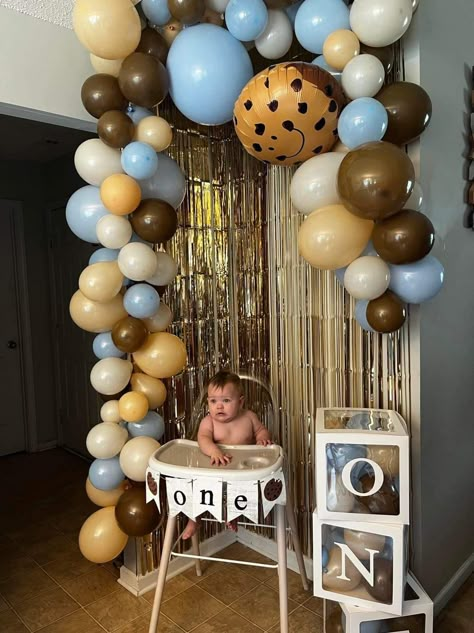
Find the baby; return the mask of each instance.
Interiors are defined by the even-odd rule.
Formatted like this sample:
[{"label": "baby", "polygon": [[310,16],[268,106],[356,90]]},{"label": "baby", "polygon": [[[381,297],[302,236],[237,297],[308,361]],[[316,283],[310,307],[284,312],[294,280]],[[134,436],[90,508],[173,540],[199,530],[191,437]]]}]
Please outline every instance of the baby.
[{"label": "baby", "polygon": [[[230,455],[223,452],[217,444],[239,445],[254,444],[265,446],[272,444],[269,432],[262,424],[253,412],[243,408],[244,400],[241,383],[239,376],[228,371],[220,371],[210,381],[207,389],[209,414],[201,420],[198,433],[198,443],[202,452],[210,457],[211,465],[228,465],[232,459]],[[183,533],[182,538],[187,539],[195,535],[197,523],[190,519]],[[230,525],[231,529],[235,529],[234,525]]]}]

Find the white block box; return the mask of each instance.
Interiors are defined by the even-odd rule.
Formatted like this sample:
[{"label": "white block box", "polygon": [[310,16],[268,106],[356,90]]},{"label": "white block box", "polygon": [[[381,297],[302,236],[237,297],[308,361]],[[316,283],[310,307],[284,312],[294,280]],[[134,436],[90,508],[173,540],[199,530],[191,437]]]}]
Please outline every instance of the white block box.
[{"label": "white block box", "polygon": [[321,408],[317,410],[316,427],[316,492],[319,517],[327,519],[409,524],[409,438],[405,422],[397,412],[389,410]]},{"label": "white block box", "polygon": [[346,633],[433,633],[433,604],[430,598],[412,575],[408,572],[404,595],[402,615],[397,617],[381,611],[366,610],[352,605],[326,602],[327,608],[326,613],[327,631],[335,630],[338,626]]},{"label": "white block box", "polygon": [[365,523],[353,521],[336,521],[319,518],[317,510],[313,514],[313,563],[314,567],[313,580],[313,592],[315,596],[371,610],[378,610],[395,615],[402,615],[403,595],[406,578],[406,559],[408,532],[407,526],[396,524]]}]

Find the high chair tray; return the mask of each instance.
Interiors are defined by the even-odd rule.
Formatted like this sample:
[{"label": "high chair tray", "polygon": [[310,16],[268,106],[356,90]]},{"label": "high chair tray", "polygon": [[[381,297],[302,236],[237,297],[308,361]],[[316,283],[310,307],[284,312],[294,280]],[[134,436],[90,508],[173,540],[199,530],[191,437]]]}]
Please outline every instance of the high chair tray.
[{"label": "high chair tray", "polygon": [[283,451],[279,445],[262,446],[252,445],[219,445],[224,452],[232,456],[231,462],[225,466],[211,466],[209,457],[202,453],[197,442],[188,440],[179,439],[170,441],[159,448],[150,458],[149,467],[164,475],[179,477],[201,476],[217,478],[221,478],[227,481],[237,480],[241,481],[252,480],[265,477],[280,469],[283,464]]}]

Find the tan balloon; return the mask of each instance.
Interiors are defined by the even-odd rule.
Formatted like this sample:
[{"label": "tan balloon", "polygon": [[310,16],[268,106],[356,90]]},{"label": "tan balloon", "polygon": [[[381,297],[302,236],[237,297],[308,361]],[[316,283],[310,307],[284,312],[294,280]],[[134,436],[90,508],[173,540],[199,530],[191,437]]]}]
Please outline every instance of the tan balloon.
[{"label": "tan balloon", "polygon": [[128,537],[119,527],[115,517],[115,509],[112,505],[101,509],[93,513],[85,522],[80,530],[79,539],[79,548],[84,557],[90,561],[95,563],[102,564],[111,561],[119,555],[127,544]]},{"label": "tan balloon", "polygon": [[85,297],[93,301],[102,302],[109,302],[118,294],[123,285],[124,277],[119,268],[115,260],[110,262],[99,262],[87,266],[81,274],[79,280],[79,288]]},{"label": "tan balloon", "polygon": [[341,550],[336,544],[329,552],[329,559],[322,577],[322,582],[323,588],[327,590],[344,592],[353,590],[360,584],[362,577],[360,573],[355,567],[351,561],[346,557],[345,566],[345,576],[348,580],[340,578],[342,571],[342,555]]},{"label": "tan balloon", "polygon": [[344,529],[344,540],[346,544],[360,560],[368,560],[370,557],[370,553],[366,550],[369,549],[374,550],[381,554],[385,546],[386,537],[382,535],[357,531],[350,529]]},{"label": "tan balloon", "polygon": [[168,23],[161,28],[161,34],[170,48],[174,40],[181,31],[183,29],[183,25],[177,20],[171,19]]},{"label": "tan balloon", "polygon": [[124,394],[119,401],[119,411],[122,419],[128,422],[138,422],[145,417],[149,409],[149,404],[146,395],[140,392],[131,391]]},{"label": "tan balloon", "polygon": [[103,204],[110,212],[116,215],[123,216],[133,212],[138,206],[141,200],[141,190],[139,185],[136,180],[125,174],[118,173],[107,177],[102,183],[100,187],[100,196]]},{"label": "tan balloon", "polygon": [[323,55],[328,65],[337,70],[342,71],[346,65],[351,59],[359,54],[360,50],[360,42],[354,32],[348,29],[339,29],[329,34],[323,44]]},{"label": "tan balloon", "polygon": [[136,352],[133,355],[134,360],[143,372],[151,376],[162,379],[171,377],[177,374],[183,370],[186,364],[187,358],[185,344],[176,336],[166,332],[159,332],[150,334],[145,344]]},{"label": "tan balloon", "polygon": [[359,218],[351,213],[341,204],[326,206],[311,213],[300,227],[298,238],[299,253],[308,263],[317,268],[325,270],[335,270],[348,265],[362,253],[370,238],[374,225],[373,221]]},{"label": "tan balloon", "polygon": [[172,313],[170,309],[167,305],[160,301],[159,309],[156,314],[148,318],[142,319],[149,332],[154,332],[165,331],[170,325],[172,323],[173,317]]},{"label": "tan balloon", "polygon": [[119,404],[118,400],[109,400],[103,404],[100,410],[100,416],[103,422],[118,423],[121,421],[119,410]]},{"label": "tan balloon", "polygon": [[118,500],[123,493],[129,486],[128,482],[125,479],[117,488],[107,491],[100,490],[93,486],[93,485],[87,477],[85,487],[88,498],[95,504],[102,507],[111,506],[115,506]]},{"label": "tan balloon", "polygon": [[96,73],[101,74],[106,74],[118,77],[123,60],[123,59],[110,60],[101,58],[97,56],[90,52],[90,58],[91,64],[96,72]]},{"label": "tan balloon", "polygon": [[151,411],[162,406],[166,399],[167,393],[166,387],[162,381],[158,379],[143,373],[133,373],[130,381],[132,392],[140,392],[145,395],[148,401],[148,407]]},{"label": "tan balloon", "polygon": [[94,333],[98,333],[110,331],[115,323],[128,315],[123,306],[123,297],[120,293],[111,300],[106,302],[99,302],[88,299],[79,289],[71,298],[69,309],[71,317],[75,324],[83,330]]},{"label": "tan balloon", "polygon": [[398,447],[392,446],[379,446],[373,445],[367,447],[367,458],[374,461],[382,468],[383,472],[392,478],[398,476],[399,472],[399,451]]},{"label": "tan balloon", "polygon": [[84,0],[76,0],[73,15],[73,27],[78,38],[85,48],[97,56],[109,60],[123,59],[134,51],[139,44],[141,33],[141,25],[138,12],[129,0]]},{"label": "tan balloon", "polygon": [[150,116],[144,118],[137,123],[135,130],[135,140],[149,144],[158,152],[160,152],[168,148],[172,140],[173,133],[170,125],[164,118],[157,116]]}]

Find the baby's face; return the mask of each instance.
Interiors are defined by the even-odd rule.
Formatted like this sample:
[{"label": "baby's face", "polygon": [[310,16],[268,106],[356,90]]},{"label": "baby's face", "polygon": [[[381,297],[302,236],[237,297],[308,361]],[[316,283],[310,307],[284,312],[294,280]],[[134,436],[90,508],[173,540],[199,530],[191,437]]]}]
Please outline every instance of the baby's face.
[{"label": "baby's face", "polygon": [[208,389],[208,405],[211,418],[216,421],[224,423],[231,421],[239,415],[243,402],[243,398],[233,383],[230,383],[221,388],[210,385]]}]

